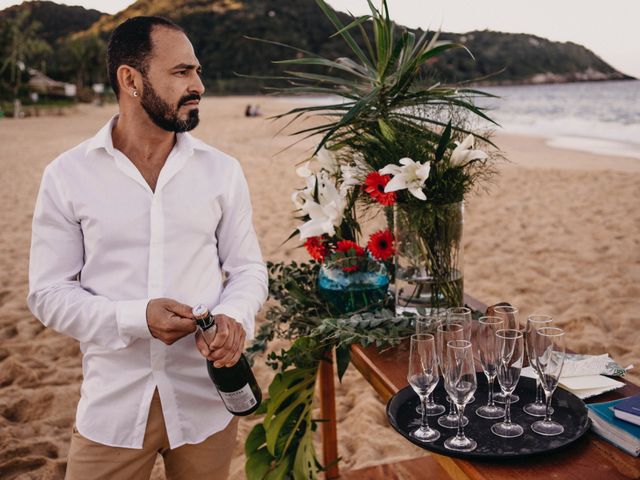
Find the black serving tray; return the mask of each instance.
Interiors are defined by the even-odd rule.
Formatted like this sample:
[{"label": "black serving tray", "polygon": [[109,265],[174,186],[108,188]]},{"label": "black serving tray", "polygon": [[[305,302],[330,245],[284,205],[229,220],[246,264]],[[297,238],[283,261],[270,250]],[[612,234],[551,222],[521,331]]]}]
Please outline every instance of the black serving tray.
[{"label": "black serving tray", "polygon": [[[483,373],[478,373],[478,387],[475,393],[475,401],[465,407],[465,414],[469,419],[469,423],[465,428],[465,435],[477,441],[478,447],[473,452],[457,452],[444,448],[444,440],[456,434],[456,430],[444,428],[437,424],[438,415],[428,417],[429,425],[441,433],[440,438],[434,442],[423,443],[408,434],[420,425],[420,415],[415,412],[420,399],[409,385],[394,395],[387,404],[387,416],[392,427],[410,442],[427,450],[454,457],[476,460],[514,459],[546,453],[563,448],[580,438],[589,428],[587,409],[583,401],[568,391],[557,388],[553,396],[552,405],[555,410],[552,419],[562,424],[566,430],[559,436],[543,436],[531,431],[531,424],[543,417],[531,417],[523,411],[523,406],[535,400],[535,380],[522,377],[515,392],[521,399],[511,407],[512,421],[524,427],[524,434],[514,438],[501,438],[491,432],[490,426],[501,421],[481,418],[474,413],[479,406],[486,404],[488,392],[487,380]],[[448,407],[442,378],[433,394],[435,401]],[[496,381],[494,391],[500,391]]]}]

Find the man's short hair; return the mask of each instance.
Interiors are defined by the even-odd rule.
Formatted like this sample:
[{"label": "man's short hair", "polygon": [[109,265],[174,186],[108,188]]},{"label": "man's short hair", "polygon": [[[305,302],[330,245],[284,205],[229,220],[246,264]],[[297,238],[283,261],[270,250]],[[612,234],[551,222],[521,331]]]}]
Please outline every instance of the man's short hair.
[{"label": "man's short hair", "polygon": [[151,16],[137,16],[127,20],[115,28],[109,38],[107,49],[107,69],[110,83],[117,97],[119,97],[119,87],[117,77],[117,70],[122,65],[128,65],[140,71],[145,76],[147,72],[148,64],[152,51],[151,33],[155,27],[164,27],[183,32],[185,31],[173,22],[163,17]]}]

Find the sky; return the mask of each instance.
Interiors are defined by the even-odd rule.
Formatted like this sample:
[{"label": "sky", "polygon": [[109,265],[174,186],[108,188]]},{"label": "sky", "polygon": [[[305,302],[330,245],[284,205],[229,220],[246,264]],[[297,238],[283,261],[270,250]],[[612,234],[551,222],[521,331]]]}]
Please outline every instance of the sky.
[{"label": "sky", "polygon": [[[555,41],[571,41],[587,47],[615,68],[640,79],[640,43],[637,38],[638,22],[640,18],[640,0],[442,0],[438,1],[424,0],[387,0],[391,16],[397,23],[416,28],[462,33],[473,30],[490,30],[517,33],[529,33]],[[77,0],[59,1],[69,5],[80,5],[109,13],[116,13],[134,2],[130,0]],[[367,0],[327,0],[335,9],[359,15],[368,13]],[[0,10],[21,1],[0,0]],[[374,5],[380,4],[380,0],[373,0]]]}]

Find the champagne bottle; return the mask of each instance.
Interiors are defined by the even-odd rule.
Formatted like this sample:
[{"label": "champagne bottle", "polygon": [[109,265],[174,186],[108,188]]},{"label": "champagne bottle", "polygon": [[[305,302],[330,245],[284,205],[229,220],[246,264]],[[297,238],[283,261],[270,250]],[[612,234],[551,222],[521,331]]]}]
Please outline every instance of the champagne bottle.
[{"label": "champagne bottle", "polygon": [[[262,397],[262,393],[249,364],[243,353],[238,362],[230,367],[215,367],[213,362],[207,359],[206,364],[208,373],[218,391],[227,410],[234,415],[243,416],[251,414],[259,407]],[[206,306],[200,304],[195,306],[192,311],[193,316],[205,339],[208,344],[215,338],[216,328],[214,319]]]}]

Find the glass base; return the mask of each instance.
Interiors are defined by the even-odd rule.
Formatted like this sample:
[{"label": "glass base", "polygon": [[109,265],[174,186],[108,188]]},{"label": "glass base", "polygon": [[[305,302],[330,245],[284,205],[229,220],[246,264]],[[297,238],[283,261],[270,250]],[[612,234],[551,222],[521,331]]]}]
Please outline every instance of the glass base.
[{"label": "glass base", "polygon": [[[454,429],[458,428],[458,418],[457,413],[453,415],[449,415],[441,416],[438,420],[439,425],[445,428],[449,428]],[[465,416],[463,416],[463,427],[469,423],[469,419]]]},{"label": "glass base", "polygon": [[[505,395],[501,392],[494,394],[494,402],[504,404],[505,402]],[[518,395],[512,393],[511,398],[511,404],[517,403],[520,399]]]},{"label": "glass base", "polygon": [[425,427],[421,427],[411,432],[410,435],[418,440],[422,442],[432,442],[440,438],[440,432],[431,428],[427,426]]},{"label": "glass base", "polygon": [[523,427],[517,424],[501,422],[496,424],[492,425],[491,430],[495,435],[505,438],[512,438],[520,436],[524,433]]},{"label": "glass base", "polygon": [[[546,407],[544,403],[529,403],[523,407],[523,411],[528,414],[535,417],[544,417],[546,414]],[[554,411],[552,407],[550,409],[550,414],[553,414]]]},{"label": "glass base", "polygon": [[494,406],[485,405],[480,407],[475,411],[476,415],[482,418],[489,419],[495,419],[504,418],[505,414],[504,408],[499,406],[494,405]]},{"label": "glass base", "polygon": [[457,435],[448,439],[444,443],[445,448],[452,450],[458,451],[467,452],[475,450],[477,446],[477,442],[465,436],[459,437]]},{"label": "glass base", "polygon": [[554,421],[548,421],[540,420],[542,421],[537,421],[532,424],[531,427],[534,432],[546,436],[552,436],[559,435],[564,432],[564,427],[560,424]]},{"label": "glass base", "polygon": [[[428,416],[437,416],[443,414],[446,410],[445,406],[438,404],[434,403],[430,405],[428,404],[427,403],[426,414]],[[422,408],[420,404],[418,404],[416,408],[416,412],[420,415],[422,414]]]}]

